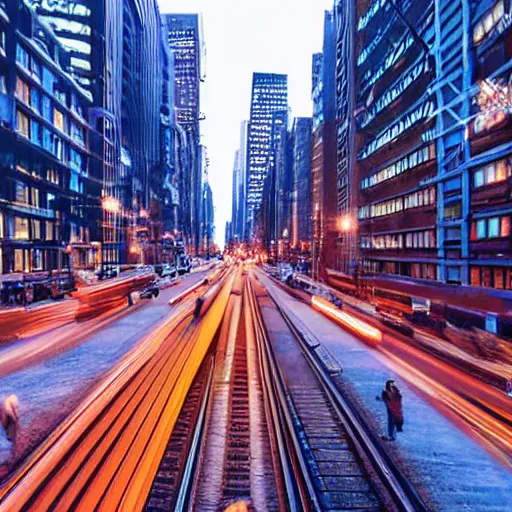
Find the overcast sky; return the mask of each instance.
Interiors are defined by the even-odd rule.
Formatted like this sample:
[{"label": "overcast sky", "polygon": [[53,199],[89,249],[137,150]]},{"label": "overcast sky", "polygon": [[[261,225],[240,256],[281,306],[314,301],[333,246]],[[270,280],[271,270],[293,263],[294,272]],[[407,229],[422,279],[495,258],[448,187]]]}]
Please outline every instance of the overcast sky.
[{"label": "overcast sky", "polygon": [[169,13],[202,13],[206,53],[206,81],[201,88],[201,109],[207,119],[201,123],[202,143],[207,146],[210,163],[209,176],[214,198],[216,233],[216,242],[223,246],[226,221],[231,220],[231,188],[234,154],[239,145],[240,121],[249,118],[252,72],[267,72],[289,74],[289,100],[293,116],[310,116],[312,111],[311,94],[311,61],[313,53],[321,51],[322,44],[324,11],[332,8],[333,0],[158,0],[162,14]]}]

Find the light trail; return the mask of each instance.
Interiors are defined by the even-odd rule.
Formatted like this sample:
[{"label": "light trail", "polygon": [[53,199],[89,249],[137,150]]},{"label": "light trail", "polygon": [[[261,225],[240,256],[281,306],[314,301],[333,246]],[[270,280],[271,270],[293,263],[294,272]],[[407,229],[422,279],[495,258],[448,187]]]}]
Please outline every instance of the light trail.
[{"label": "light trail", "polygon": [[333,306],[329,301],[317,296],[312,296],[311,302],[314,309],[319,311],[334,320],[341,325],[373,342],[381,343],[383,338],[382,332],[378,329],[363,321]]}]

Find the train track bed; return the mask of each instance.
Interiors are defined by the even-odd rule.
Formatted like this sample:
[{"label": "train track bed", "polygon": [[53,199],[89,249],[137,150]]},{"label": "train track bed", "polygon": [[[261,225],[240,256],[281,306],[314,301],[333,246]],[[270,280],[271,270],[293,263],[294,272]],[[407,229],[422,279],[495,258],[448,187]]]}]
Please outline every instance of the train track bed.
[{"label": "train track bed", "polygon": [[[286,395],[295,433],[300,442],[301,450],[312,486],[311,508],[323,510],[427,510],[405,478],[396,467],[390,467],[390,460],[383,460],[380,445],[355,418],[347,403],[338,401],[331,391],[332,377],[313,364],[313,356],[302,344],[297,333],[259,283],[253,282],[261,317]],[[330,369],[335,375],[339,370],[333,365]]]},{"label": "train track bed", "polygon": [[235,286],[221,327],[216,354],[215,370],[202,441],[195,476],[188,482],[190,498],[181,510],[192,510],[204,512],[222,510],[230,504],[242,500],[257,511],[280,510],[278,499],[279,474],[274,471],[274,464],[265,413],[256,351],[243,292],[244,287],[242,279]]}]

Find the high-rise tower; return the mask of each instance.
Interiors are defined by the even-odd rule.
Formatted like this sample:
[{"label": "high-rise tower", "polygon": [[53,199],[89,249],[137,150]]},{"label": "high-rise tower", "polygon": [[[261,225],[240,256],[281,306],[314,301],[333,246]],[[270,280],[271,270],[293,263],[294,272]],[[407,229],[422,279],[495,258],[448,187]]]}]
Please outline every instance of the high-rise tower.
[{"label": "high-rise tower", "polygon": [[201,17],[197,14],[163,14],[164,28],[168,34],[169,46],[174,56],[175,114],[176,123],[183,129],[190,158],[186,169],[177,169],[178,175],[180,202],[180,223],[185,241],[192,253],[198,253],[201,238],[200,233],[200,218],[202,185],[201,168],[200,131],[199,125],[200,117],[200,83],[203,78],[202,68],[203,60],[203,43]]},{"label": "high-rise tower", "polygon": [[264,183],[267,171],[267,162],[271,149],[272,127],[272,114],[277,111],[287,110],[288,106],[287,87],[287,75],[260,73],[254,73],[253,76],[248,144],[247,166],[248,172],[247,179],[246,196],[247,218],[250,228],[249,236],[254,235],[254,214],[261,204]]}]

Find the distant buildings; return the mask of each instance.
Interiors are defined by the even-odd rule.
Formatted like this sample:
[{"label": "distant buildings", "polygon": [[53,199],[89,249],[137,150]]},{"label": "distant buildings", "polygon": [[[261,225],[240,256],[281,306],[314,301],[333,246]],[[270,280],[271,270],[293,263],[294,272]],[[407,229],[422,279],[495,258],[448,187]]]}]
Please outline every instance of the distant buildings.
[{"label": "distant buildings", "polygon": [[200,83],[203,78],[202,68],[203,64],[203,41],[201,19],[198,14],[167,14],[163,16],[165,30],[168,35],[168,43],[174,57],[174,77],[175,117],[178,128],[177,136],[175,140],[178,147],[175,151],[187,154],[184,159],[178,159],[176,163],[178,176],[180,205],[179,210],[179,223],[181,227],[183,238],[191,253],[195,254],[199,252],[201,240],[200,226],[201,222],[202,172],[201,164],[200,131],[199,123],[201,119],[200,108]]},{"label": "distant buildings", "polygon": [[264,183],[267,172],[267,162],[270,154],[271,148],[272,114],[277,111],[288,109],[288,94],[287,75],[260,73],[254,73],[251,94],[251,105],[248,138],[247,167],[247,181],[245,202],[247,210],[246,218],[249,225],[249,236],[255,236],[255,215],[261,204]]}]

